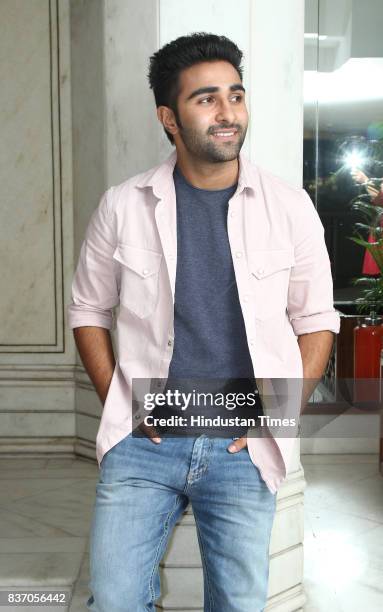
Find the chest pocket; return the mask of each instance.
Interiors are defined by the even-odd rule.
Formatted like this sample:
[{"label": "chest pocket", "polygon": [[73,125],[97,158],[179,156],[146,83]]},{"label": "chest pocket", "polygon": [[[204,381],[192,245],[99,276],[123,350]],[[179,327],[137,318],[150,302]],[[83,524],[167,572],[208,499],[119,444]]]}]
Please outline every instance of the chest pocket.
[{"label": "chest pocket", "polygon": [[159,273],[162,260],[162,254],[157,252],[144,249],[121,243],[119,243],[112,257],[121,264],[121,275],[120,304],[128,309],[140,318],[148,317],[154,310],[158,301],[159,281]]},{"label": "chest pocket", "polygon": [[295,261],[293,247],[288,249],[270,249],[253,251],[249,252],[248,258],[248,262],[250,274],[251,290],[255,298],[254,307],[256,318],[263,320],[268,319],[279,314],[284,314],[287,307],[289,281],[291,269]]}]

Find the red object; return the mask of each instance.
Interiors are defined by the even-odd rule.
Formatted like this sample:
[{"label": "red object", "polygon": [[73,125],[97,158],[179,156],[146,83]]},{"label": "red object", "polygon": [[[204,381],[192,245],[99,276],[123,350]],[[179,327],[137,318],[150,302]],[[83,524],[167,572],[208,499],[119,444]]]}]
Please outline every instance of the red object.
[{"label": "red object", "polygon": [[[375,275],[380,274],[379,268],[376,262],[369,251],[366,248],[363,261],[362,273],[368,275]],[[376,241],[374,236],[372,232],[368,235],[368,243],[372,243]]]},{"label": "red object", "polygon": [[[366,249],[365,251],[362,268],[362,273],[368,275],[375,275],[380,274],[379,268],[375,261],[370,252]],[[373,203],[383,207],[383,194],[382,192],[372,200],[372,204]],[[371,243],[376,242],[375,232],[371,231],[368,237],[368,242]],[[383,227],[383,214],[380,218],[380,226]]]},{"label": "red object", "polygon": [[[354,401],[378,401],[379,397],[380,377],[380,355],[382,346],[383,330],[382,317],[372,316],[365,318],[361,325],[354,327]],[[364,379],[376,379],[371,381]],[[356,379],[361,379],[358,383]]]}]

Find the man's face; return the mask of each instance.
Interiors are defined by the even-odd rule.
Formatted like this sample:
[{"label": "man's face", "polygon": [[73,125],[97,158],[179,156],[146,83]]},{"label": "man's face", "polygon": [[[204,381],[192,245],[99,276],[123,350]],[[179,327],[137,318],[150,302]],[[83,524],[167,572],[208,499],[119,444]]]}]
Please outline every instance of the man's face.
[{"label": "man's face", "polygon": [[248,114],[245,101],[245,92],[238,73],[230,63],[225,61],[215,61],[213,62],[202,62],[182,71],[180,75],[180,91],[177,99],[178,129],[173,135],[176,146],[185,148],[187,152],[197,159],[212,163],[230,161],[237,158],[245,138],[248,124]]}]

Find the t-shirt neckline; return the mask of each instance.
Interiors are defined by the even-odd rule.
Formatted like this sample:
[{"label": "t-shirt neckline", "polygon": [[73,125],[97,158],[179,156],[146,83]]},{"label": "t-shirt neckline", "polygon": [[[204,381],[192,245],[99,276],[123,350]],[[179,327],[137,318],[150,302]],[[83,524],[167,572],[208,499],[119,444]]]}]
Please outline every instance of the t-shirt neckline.
[{"label": "t-shirt neckline", "polygon": [[174,171],[177,176],[190,188],[197,191],[202,192],[206,194],[213,194],[228,192],[236,189],[238,184],[238,182],[237,182],[231,186],[221,189],[213,190],[209,190],[197,187],[191,184],[185,177],[179,168],[177,164],[176,164],[174,168]]}]

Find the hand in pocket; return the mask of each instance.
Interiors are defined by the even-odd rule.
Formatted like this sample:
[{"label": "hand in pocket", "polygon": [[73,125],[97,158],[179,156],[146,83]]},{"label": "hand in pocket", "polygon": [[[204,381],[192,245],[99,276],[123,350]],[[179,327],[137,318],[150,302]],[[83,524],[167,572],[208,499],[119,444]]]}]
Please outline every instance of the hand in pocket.
[{"label": "hand in pocket", "polygon": [[143,421],[139,426],[140,431],[145,434],[148,438],[150,438],[152,442],[157,444],[161,443],[161,438],[158,433],[154,426],[149,425],[146,425]]}]

